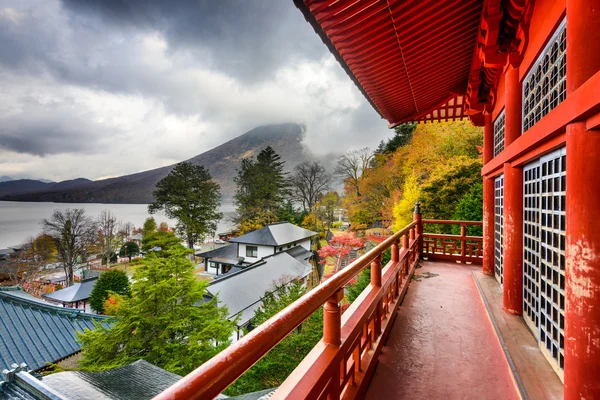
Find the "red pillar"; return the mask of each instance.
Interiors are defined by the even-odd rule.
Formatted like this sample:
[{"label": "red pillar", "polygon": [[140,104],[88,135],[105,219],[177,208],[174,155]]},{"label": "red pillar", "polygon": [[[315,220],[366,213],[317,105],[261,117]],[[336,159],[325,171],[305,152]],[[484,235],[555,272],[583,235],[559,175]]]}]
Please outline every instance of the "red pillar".
[{"label": "red pillar", "polygon": [[495,215],[494,202],[495,198],[494,193],[494,178],[484,178],[483,183],[483,263],[483,273],[490,276],[494,276],[494,248],[495,220],[494,222]]},{"label": "red pillar", "polygon": [[509,67],[505,75],[505,148],[521,136],[522,116],[522,96],[521,87],[519,79],[519,68]]},{"label": "red pillar", "polygon": [[512,167],[507,162],[504,166],[504,243],[503,247],[504,263],[503,309],[510,314],[518,315],[522,315],[522,302],[523,282],[522,263],[523,253],[523,229],[522,225],[523,217],[523,176],[522,169]]},{"label": "red pillar", "polygon": [[598,193],[600,186],[600,130],[585,131],[585,121],[568,125],[567,132],[566,246],[566,293],[565,360],[564,371],[565,399],[600,398],[600,228],[597,223],[600,212],[600,197]]},{"label": "red pillar", "polygon": [[[514,168],[507,162],[504,166],[504,243],[503,247],[504,263],[503,309],[507,312],[516,315],[522,315],[523,274],[522,270],[523,244],[523,173],[521,168]],[[505,149],[521,136],[521,121],[522,117],[521,108],[521,86],[519,80],[519,69],[509,66],[505,76]]]},{"label": "red pillar", "polygon": [[[494,180],[484,176],[483,183],[483,266],[482,270],[484,274],[494,276],[494,185]],[[492,118],[490,114],[484,115],[484,144],[483,159],[484,165],[493,159],[494,147],[494,132]]]},{"label": "red pillar", "polygon": [[[566,282],[565,337],[564,393],[565,399],[600,398],[600,380],[598,376],[600,369],[600,229],[597,222],[600,211],[600,198],[598,191],[600,184],[600,130],[586,130],[585,121],[567,125],[567,135],[566,246]],[[567,0],[567,97],[600,70],[600,0]]]}]

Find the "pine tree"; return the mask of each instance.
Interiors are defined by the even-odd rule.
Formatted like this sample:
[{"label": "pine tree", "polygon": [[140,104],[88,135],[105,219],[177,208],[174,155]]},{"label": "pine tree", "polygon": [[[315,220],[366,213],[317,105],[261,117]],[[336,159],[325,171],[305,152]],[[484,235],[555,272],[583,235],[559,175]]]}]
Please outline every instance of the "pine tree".
[{"label": "pine tree", "polygon": [[227,319],[228,312],[227,308],[218,306],[218,297],[203,302],[207,282],[197,280],[193,272],[195,266],[186,258],[190,251],[179,245],[167,250],[160,256],[152,252],[137,266],[131,291],[131,298],[127,299],[119,306],[116,317],[107,324],[97,323],[95,330],[86,330],[78,336],[83,348],[83,358],[80,364],[84,369],[97,370],[109,369],[127,364],[139,359],[143,359],[153,364],[178,374],[186,374],[229,345],[229,339],[236,323]]},{"label": "pine tree", "polygon": [[285,204],[289,186],[284,169],[285,162],[281,160],[280,156],[269,146],[260,152],[256,159],[243,159],[238,170],[238,175],[234,180],[237,185],[234,201],[237,211],[237,222],[241,225],[246,224],[250,221],[263,220],[262,215],[278,215]]},{"label": "pine tree", "polygon": [[168,217],[177,219],[176,231],[180,237],[185,238],[189,248],[193,248],[194,243],[201,241],[208,235],[212,235],[216,231],[217,223],[223,216],[218,210],[220,203],[220,189],[219,184],[213,181],[209,171],[202,166],[195,165],[190,162],[183,162],[176,165],[171,172],[156,185],[156,189],[153,193],[155,201],[148,206],[149,212],[154,213],[162,209]]}]

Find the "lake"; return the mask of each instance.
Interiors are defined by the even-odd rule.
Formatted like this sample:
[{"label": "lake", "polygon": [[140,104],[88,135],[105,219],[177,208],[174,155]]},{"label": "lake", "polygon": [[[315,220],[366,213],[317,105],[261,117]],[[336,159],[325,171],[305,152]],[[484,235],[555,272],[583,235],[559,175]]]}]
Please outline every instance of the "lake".
[{"label": "lake", "polygon": [[[26,202],[14,202],[0,201],[0,249],[24,243],[28,237],[37,235],[42,232],[41,221],[45,218],[50,218],[55,209],[83,208],[88,216],[97,218],[101,211],[106,209],[111,211],[117,219],[126,222],[130,222],[137,228],[141,227],[143,223],[150,215],[145,204],[97,204]],[[231,229],[233,225],[229,220],[236,208],[232,204],[223,204],[220,209],[224,216],[218,225],[217,233]],[[170,227],[174,226],[176,221],[169,219],[162,212],[153,215],[157,222],[167,222]]]}]

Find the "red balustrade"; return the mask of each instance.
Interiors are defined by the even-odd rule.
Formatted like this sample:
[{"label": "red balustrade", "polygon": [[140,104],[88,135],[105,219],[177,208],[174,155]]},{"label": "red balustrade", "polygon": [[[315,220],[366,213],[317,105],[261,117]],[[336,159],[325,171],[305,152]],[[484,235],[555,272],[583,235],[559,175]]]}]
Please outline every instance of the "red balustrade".
[{"label": "red balustrade", "polygon": [[451,260],[463,262],[470,262],[476,264],[482,264],[483,256],[483,238],[479,236],[466,236],[466,230],[467,226],[482,226],[483,222],[477,221],[432,220],[431,220],[422,220],[423,225],[429,224],[450,225],[460,225],[460,235],[425,233],[423,235],[423,246],[422,257],[432,260]]}]

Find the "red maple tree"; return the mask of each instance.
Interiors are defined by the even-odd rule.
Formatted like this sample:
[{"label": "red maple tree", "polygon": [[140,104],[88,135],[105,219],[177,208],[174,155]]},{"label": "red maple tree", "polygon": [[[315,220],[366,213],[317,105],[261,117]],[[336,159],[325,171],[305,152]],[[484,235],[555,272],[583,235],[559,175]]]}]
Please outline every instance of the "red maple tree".
[{"label": "red maple tree", "polygon": [[333,273],[340,271],[342,260],[353,250],[359,249],[364,247],[364,243],[362,239],[355,237],[357,236],[353,233],[336,234],[330,241],[328,245],[321,248],[318,252],[320,259],[319,263],[322,264],[326,263],[328,258],[332,257],[336,258],[336,266]]}]

